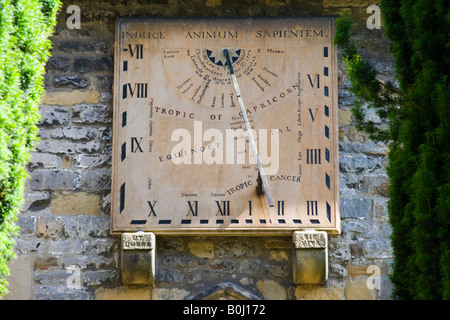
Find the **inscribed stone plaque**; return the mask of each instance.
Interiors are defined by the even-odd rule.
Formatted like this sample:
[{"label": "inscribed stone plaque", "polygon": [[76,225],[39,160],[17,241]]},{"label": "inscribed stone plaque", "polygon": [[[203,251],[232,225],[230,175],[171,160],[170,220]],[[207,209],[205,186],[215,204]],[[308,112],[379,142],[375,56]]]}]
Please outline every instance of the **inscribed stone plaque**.
[{"label": "inscribed stone plaque", "polygon": [[[315,18],[237,19],[118,19],[116,27],[112,203],[111,232],[117,233],[141,230],[160,234],[183,233],[290,233],[295,230],[311,228],[339,233],[339,191],[338,174],[336,49],[333,45],[334,19],[326,17]],[[274,205],[269,207],[267,196],[261,187],[255,156],[250,146],[252,142],[256,144]],[[247,132],[237,91],[230,75],[230,66],[224,55],[224,48],[228,51],[248,121],[252,128],[252,137]]]},{"label": "inscribed stone plaque", "polygon": [[137,233],[122,233],[122,250],[150,250],[155,248],[155,242],[154,235],[151,233],[135,232]]}]

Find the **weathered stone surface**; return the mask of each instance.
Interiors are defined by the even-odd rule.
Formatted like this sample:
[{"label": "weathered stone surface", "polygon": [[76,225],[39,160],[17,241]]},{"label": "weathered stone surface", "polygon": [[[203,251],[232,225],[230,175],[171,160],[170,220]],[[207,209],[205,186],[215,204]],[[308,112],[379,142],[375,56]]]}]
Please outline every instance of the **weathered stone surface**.
[{"label": "weathered stone surface", "polygon": [[59,262],[56,256],[39,256],[35,258],[33,268],[34,270],[38,269],[41,270],[45,270],[54,269],[58,266]]},{"label": "weathered stone surface", "polygon": [[156,271],[156,264],[155,235],[151,233],[136,232],[138,233],[122,233],[121,270],[123,282],[126,284],[150,285],[154,283]]},{"label": "weathered stone surface", "polygon": [[90,87],[90,88],[82,90],[60,91],[47,91],[44,97],[42,102],[47,105],[68,106],[75,104],[84,103],[97,103],[99,99],[99,95],[100,95],[98,91]]},{"label": "weathered stone surface", "polygon": [[5,296],[4,300],[30,300],[32,293],[31,289],[32,285],[32,276],[30,264],[30,258],[25,255],[20,255],[8,265],[10,271],[10,275],[7,279],[8,283],[9,283],[8,287],[9,293]]},{"label": "weathered stone surface", "polygon": [[103,123],[112,121],[111,116],[111,109],[107,105],[97,104],[81,104],[73,106],[73,122],[80,123],[90,123],[103,122]]},{"label": "weathered stone surface", "polygon": [[31,170],[39,168],[48,169],[50,169],[57,168],[59,163],[59,159],[55,154],[39,153],[32,153],[32,158],[29,164],[29,166]]},{"label": "weathered stone surface", "polygon": [[203,258],[213,258],[214,256],[214,247],[213,243],[204,241],[196,241],[194,242],[190,242],[188,245],[190,252],[198,257]]},{"label": "weathered stone surface", "polygon": [[[119,16],[157,16],[162,17],[259,15],[338,14],[348,8],[359,24],[354,33],[354,39],[370,54],[382,80],[388,80],[394,73],[392,60],[388,54],[388,42],[380,32],[365,29],[367,1],[358,2],[353,0],[323,1],[243,1],[225,4],[220,0],[184,1],[134,1],[135,6],[125,6],[119,1],[82,1],[82,29],[67,30],[65,14],[60,15],[55,37],[52,55],[46,67],[46,95],[40,108],[39,136],[41,140],[28,167],[30,173],[23,207],[18,222],[21,229],[15,249],[20,258],[11,262],[10,292],[6,299],[153,299],[188,299],[206,292],[213,299],[242,299],[242,293],[253,293],[244,297],[298,299],[389,299],[392,286],[388,277],[392,255],[389,238],[392,231],[388,223],[386,204],[388,183],[385,169],[388,146],[371,141],[356,129],[350,112],[355,97],[348,90],[350,86],[343,62],[339,60],[339,133],[342,235],[328,237],[329,277],[326,285],[293,285],[294,246],[291,237],[219,237],[213,236],[191,237],[158,237],[156,286],[125,286],[120,275],[120,238],[110,236],[110,172],[112,149],[113,63],[114,19]],[[369,291],[363,269],[372,264],[381,265],[381,289]],[[67,285],[69,266],[79,266],[82,289],[70,289]],[[370,119],[379,122],[376,114],[368,112]],[[64,0],[63,7],[74,4]],[[204,243],[197,247],[190,243]]]},{"label": "weathered stone surface", "polygon": [[348,265],[347,268],[348,275],[351,277],[366,276],[371,275],[367,272],[368,266],[366,265]]},{"label": "weathered stone surface", "polygon": [[96,300],[151,300],[152,296],[152,292],[151,288],[147,287],[136,288],[136,287],[131,288],[131,287],[122,286],[115,288],[97,288],[94,295]]},{"label": "weathered stone surface", "polygon": [[51,137],[54,138],[65,138],[73,140],[77,140],[88,139],[88,140],[93,139],[97,136],[98,136],[98,131],[95,129],[83,127],[65,127],[63,128],[58,128],[52,131],[52,133]]},{"label": "weathered stone surface", "polygon": [[86,53],[90,52],[95,53],[108,53],[109,49],[112,47],[110,43],[102,41],[98,42],[99,41],[84,41],[68,40],[58,41],[57,46],[58,50],[68,53],[72,53],[81,52]]},{"label": "weathered stone surface", "polygon": [[347,156],[345,155],[340,157],[340,164],[341,172],[353,173],[372,172],[378,169],[382,168],[382,162],[381,158],[377,157]]},{"label": "weathered stone surface", "polygon": [[350,110],[340,108],[338,112],[338,116],[339,126],[347,126],[351,124],[352,120],[352,115]]},{"label": "weathered stone surface", "polygon": [[72,215],[76,214],[99,215],[101,214],[101,209],[99,204],[100,200],[99,196],[94,194],[90,194],[85,192],[78,192],[74,193],[54,193],[51,200],[50,205],[50,210],[55,214],[67,214]]},{"label": "weathered stone surface", "polygon": [[79,240],[65,239],[63,240],[59,240],[51,241],[49,244],[48,253],[55,255],[80,254],[85,251],[84,250],[83,243]]},{"label": "weathered stone surface", "polygon": [[328,278],[328,247],[327,234],[326,232],[306,231],[295,231],[293,235],[294,249],[293,281],[295,285],[308,284],[318,284],[325,283]]},{"label": "weathered stone surface", "polygon": [[36,234],[38,237],[49,238],[57,238],[60,234],[62,232],[62,228],[63,224],[61,218],[57,217],[47,216],[41,216],[37,218],[36,229]]},{"label": "weathered stone surface", "polygon": [[363,198],[343,198],[340,202],[341,214],[341,218],[367,218],[371,215],[373,205],[371,199]]},{"label": "weathered stone surface", "polygon": [[56,108],[48,106],[43,106],[40,108],[41,118],[39,124],[60,125],[65,124],[69,122],[69,114],[67,110],[62,108]]},{"label": "weathered stone surface", "polygon": [[375,289],[369,289],[367,285],[367,279],[363,278],[363,279],[352,280],[348,280],[344,291],[346,299],[351,300],[375,300],[377,296],[376,291]]},{"label": "weathered stone surface", "polygon": [[156,244],[155,241],[155,236],[151,233],[138,232],[136,233],[122,233],[122,250],[150,250],[155,249]]},{"label": "weathered stone surface", "polygon": [[187,296],[188,296],[190,292],[184,289],[180,289],[175,287],[176,288],[157,288],[153,289],[152,294],[152,299],[155,300],[182,300]]},{"label": "weathered stone surface", "polygon": [[80,142],[76,144],[76,148],[75,149],[77,153],[88,153],[86,154],[96,153],[100,152],[102,148],[102,144],[100,142],[96,141],[91,141],[84,143]]},{"label": "weathered stone surface", "polygon": [[76,58],[74,62],[73,68],[73,72],[85,73],[110,71],[113,67],[112,63],[110,59],[105,57],[99,58],[90,58],[82,57],[80,58]]},{"label": "weathered stone surface", "polygon": [[270,300],[286,300],[287,295],[286,294],[286,290],[283,286],[276,282],[272,280],[262,280],[257,282],[257,287],[260,292],[261,292],[265,299]]},{"label": "weathered stone surface", "polygon": [[88,78],[82,77],[76,75],[72,76],[67,76],[63,75],[61,76],[57,76],[53,78],[53,82],[55,87],[59,88],[60,87],[66,87],[78,89],[83,88],[85,88],[89,86],[90,82]]},{"label": "weathered stone surface", "polygon": [[295,297],[299,300],[344,300],[344,291],[342,287],[338,285],[330,284],[322,286],[311,285],[307,285],[297,286],[295,290]]},{"label": "weathered stone surface", "polygon": [[40,141],[42,142],[38,145],[37,145],[36,149],[41,152],[56,154],[73,154],[75,151],[75,144],[71,142],[49,141]]},{"label": "weathered stone surface", "polygon": [[69,68],[69,58],[61,56],[53,56],[49,58],[46,69],[49,71],[55,70],[58,71],[67,71]]},{"label": "weathered stone surface", "polygon": [[323,6],[326,7],[362,7],[366,8],[370,5],[373,4],[373,1],[367,0],[324,0],[323,2]]},{"label": "weathered stone surface", "polygon": [[[22,212],[25,212],[29,210],[33,211],[37,211],[34,208],[39,207],[43,204],[48,204],[50,198],[50,194],[49,193],[44,191],[45,192],[32,192],[24,194],[25,200],[25,201],[22,207]],[[33,204],[36,204],[36,207],[32,208]]]},{"label": "weathered stone surface", "polygon": [[327,248],[327,236],[326,232],[294,232],[293,237],[294,247],[297,249],[323,248]]},{"label": "weathered stone surface", "polygon": [[[75,167],[87,169],[88,168],[94,168],[101,167],[105,165],[109,165],[111,160],[111,156],[109,155],[90,155],[82,154],[77,156],[76,156],[74,160],[74,165]],[[94,148],[90,150],[96,150],[101,148],[99,147],[100,148]],[[80,151],[82,148],[78,146]]]},{"label": "weathered stone surface", "polygon": [[87,191],[93,192],[101,190],[110,190],[111,184],[111,171],[108,169],[93,169],[86,172],[82,175],[82,187]]},{"label": "weathered stone surface", "polygon": [[67,170],[61,169],[63,170],[35,170],[32,175],[30,183],[33,190],[73,190],[79,187],[80,183],[80,172],[78,171]]}]

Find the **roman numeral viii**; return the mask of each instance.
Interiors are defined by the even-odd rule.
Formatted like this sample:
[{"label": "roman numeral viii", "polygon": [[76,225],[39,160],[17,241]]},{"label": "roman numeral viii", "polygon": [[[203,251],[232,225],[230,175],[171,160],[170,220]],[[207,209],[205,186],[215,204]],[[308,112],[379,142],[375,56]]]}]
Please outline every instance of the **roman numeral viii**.
[{"label": "roman numeral viii", "polygon": [[134,83],[132,86],[131,82],[123,85],[123,90],[122,95],[123,99],[127,99],[128,97],[135,98],[133,97],[140,98],[147,98],[148,87],[148,83]]}]

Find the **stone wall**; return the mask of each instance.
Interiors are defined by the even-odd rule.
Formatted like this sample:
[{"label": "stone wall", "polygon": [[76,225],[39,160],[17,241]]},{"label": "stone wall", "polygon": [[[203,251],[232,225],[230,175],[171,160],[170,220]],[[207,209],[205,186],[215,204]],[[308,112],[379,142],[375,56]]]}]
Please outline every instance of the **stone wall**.
[{"label": "stone wall", "polygon": [[[393,64],[386,39],[380,30],[366,29],[367,7],[377,1],[335,0],[257,0],[235,1],[205,0],[136,0],[128,1],[86,0],[64,1],[53,39],[53,54],[47,65],[46,85],[47,93],[41,105],[40,140],[29,166],[30,174],[22,213],[19,217],[21,232],[16,245],[17,259],[10,264],[11,273],[8,299],[182,299],[205,298],[324,299],[389,299],[391,285],[388,279],[392,257],[389,237],[391,232],[386,211],[388,179],[385,171],[387,147],[370,141],[355,128],[350,110],[353,100],[342,62],[339,62],[339,114],[341,217],[342,234],[329,237],[329,279],[326,285],[295,286],[292,282],[292,237],[215,237],[209,236],[157,237],[157,262],[156,283],[154,287],[125,286],[122,282],[120,267],[120,239],[109,235],[111,169],[114,42],[114,22],[116,17],[135,16],[160,17],[337,15],[347,8],[358,25],[353,35],[364,55],[374,63],[382,79],[392,78]],[[81,29],[68,29],[66,9],[71,4],[81,8]],[[367,286],[373,271],[370,266],[381,269],[381,287]]]}]

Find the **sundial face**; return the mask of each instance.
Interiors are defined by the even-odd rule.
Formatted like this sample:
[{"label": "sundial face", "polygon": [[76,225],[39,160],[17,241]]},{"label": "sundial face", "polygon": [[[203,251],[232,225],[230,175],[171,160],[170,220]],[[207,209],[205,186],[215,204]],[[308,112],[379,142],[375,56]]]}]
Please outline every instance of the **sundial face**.
[{"label": "sundial face", "polygon": [[[277,234],[310,228],[339,233],[339,198],[337,132],[337,95],[336,52],[333,45],[334,23],[332,18],[237,19],[118,19],[116,30],[113,171],[111,232],[116,233],[143,230],[161,234],[218,233],[250,233]],[[268,183],[273,204],[272,208],[258,178],[260,174],[251,145],[252,141],[257,146],[264,176]],[[230,73],[230,62],[240,91],[241,104]],[[246,128],[242,110],[246,115],[253,132],[250,138]],[[224,49],[229,51],[229,61],[225,58]]]}]

